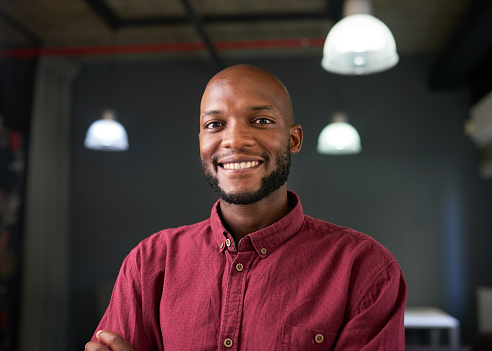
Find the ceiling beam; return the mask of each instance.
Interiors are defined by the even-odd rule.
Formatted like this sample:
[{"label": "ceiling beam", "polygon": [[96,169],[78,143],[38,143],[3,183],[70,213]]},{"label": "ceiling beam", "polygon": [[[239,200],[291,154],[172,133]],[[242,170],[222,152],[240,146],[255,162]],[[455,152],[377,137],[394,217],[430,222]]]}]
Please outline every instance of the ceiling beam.
[{"label": "ceiling beam", "polygon": [[4,11],[5,10],[0,9],[0,18],[2,19],[7,23],[13,28],[20,33],[26,38],[32,42],[36,47],[40,47],[44,46],[42,40],[23,24],[14,18]]},{"label": "ceiling beam", "polygon": [[471,5],[468,13],[457,30],[449,45],[442,51],[432,68],[430,73],[429,80],[431,88],[438,89],[454,88],[470,82],[471,76],[475,69],[483,60],[492,48],[492,1],[488,0],[475,0]]},{"label": "ceiling beam", "polygon": [[[135,44],[96,46],[78,46],[60,47],[43,47],[12,49],[0,49],[0,58],[20,58],[25,59],[34,57],[55,56],[85,56],[135,54],[151,53],[182,52],[189,52],[206,50],[205,44],[200,42],[175,42],[173,43]],[[301,49],[312,48],[322,48],[326,39],[324,38],[306,38],[251,40],[231,41],[217,41],[213,43],[216,50],[257,50],[264,49],[297,48]]]},{"label": "ceiling beam", "polygon": [[[201,23],[217,23],[240,22],[282,21],[303,20],[325,20],[329,19],[336,20],[336,18],[341,16],[343,0],[328,0],[327,11],[315,12],[297,12],[275,13],[260,13],[221,15],[206,15],[200,16]],[[189,12],[187,16],[169,16],[153,17],[131,18],[121,18],[108,6],[104,0],[84,0],[99,17],[110,27],[114,29],[131,26],[159,26],[185,24],[190,24]]]},{"label": "ceiling beam", "polygon": [[[331,19],[331,16],[324,12],[317,12],[313,13],[276,13],[254,14],[215,15],[208,15],[200,16],[201,22],[206,24],[211,23],[251,22],[272,21],[321,20],[327,20]],[[160,26],[184,24],[190,24],[189,17],[185,16],[163,16],[161,17],[124,18],[126,19],[117,18],[116,27],[139,26]],[[97,0],[84,0],[87,1],[99,1]],[[101,18],[106,19],[99,14]]]},{"label": "ceiling beam", "polygon": [[192,7],[187,0],[181,0],[181,2],[185,8],[188,14],[190,20],[193,24],[206,46],[216,66],[217,70],[221,70],[225,67],[222,61],[219,57],[214,47],[213,46],[211,41],[204,28],[200,19],[197,15]]},{"label": "ceiling beam", "polygon": [[122,26],[122,21],[114,11],[108,6],[104,0],[84,0],[92,9],[111,29],[115,30]]}]

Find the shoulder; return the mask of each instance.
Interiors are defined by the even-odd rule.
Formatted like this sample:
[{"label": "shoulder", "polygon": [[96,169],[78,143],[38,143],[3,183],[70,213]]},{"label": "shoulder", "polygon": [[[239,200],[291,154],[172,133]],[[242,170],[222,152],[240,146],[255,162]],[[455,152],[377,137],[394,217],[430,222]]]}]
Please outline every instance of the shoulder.
[{"label": "shoulder", "polygon": [[305,231],[310,232],[312,236],[316,238],[332,250],[339,250],[343,251],[345,257],[349,252],[352,259],[377,260],[382,264],[396,261],[394,257],[389,250],[372,237],[351,228],[343,227],[329,222],[314,218],[305,215],[305,219],[303,225]]},{"label": "shoulder", "polygon": [[127,258],[135,262],[151,262],[155,260],[161,260],[168,255],[176,252],[185,248],[196,248],[196,245],[201,245],[210,240],[210,220],[207,219],[197,223],[173,228],[165,229],[153,234],[140,242],[129,254]]},{"label": "shoulder", "polygon": [[144,247],[149,246],[153,246],[160,243],[178,240],[191,240],[195,239],[210,228],[210,219],[207,219],[190,225],[186,225],[174,228],[170,228],[164,229],[152,235],[140,242],[138,246]]}]

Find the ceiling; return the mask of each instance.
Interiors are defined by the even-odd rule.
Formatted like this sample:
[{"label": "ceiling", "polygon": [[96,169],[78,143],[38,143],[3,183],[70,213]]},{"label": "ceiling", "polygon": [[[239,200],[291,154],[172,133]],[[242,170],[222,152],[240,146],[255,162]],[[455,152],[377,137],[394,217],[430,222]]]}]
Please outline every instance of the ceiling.
[{"label": "ceiling", "polygon": [[[187,9],[188,3],[212,42],[279,39],[324,38],[335,20],[341,16],[341,0],[335,0],[234,0],[66,0],[62,1],[44,0],[2,0],[0,4],[0,44],[2,48],[12,48],[37,46],[60,47],[131,44],[201,42],[202,38]],[[442,50],[469,7],[470,0],[373,0],[373,14],[386,23],[393,31],[400,53],[417,53]]]},{"label": "ceiling", "polygon": [[[222,57],[247,51],[251,54],[265,55],[274,54],[320,54],[324,38],[331,27],[342,15],[343,0],[98,0],[0,0],[0,56],[9,57],[36,56],[56,53],[88,58],[117,53],[120,57],[138,54],[208,54],[220,66]],[[467,80],[490,52],[492,45],[492,1],[486,0],[372,0],[373,14],[387,24],[394,34],[399,54],[440,53],[439,65],[430,76],[431,84],[437,87],[458,85]],[[473,50],[471,56],[466,50]]]}]

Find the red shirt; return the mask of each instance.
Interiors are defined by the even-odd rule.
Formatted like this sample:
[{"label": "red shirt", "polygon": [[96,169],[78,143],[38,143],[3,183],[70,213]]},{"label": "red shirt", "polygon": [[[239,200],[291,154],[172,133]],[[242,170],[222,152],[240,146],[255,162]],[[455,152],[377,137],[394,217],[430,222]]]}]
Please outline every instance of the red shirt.
[{"label": "red shirt", "polygon": [[268,227],[245,236],[237,245],[222,224],[218,212],[219,202],[213,207],[210,219],[190,226],[164,230],[142,241],[125,259],[114,288],[110,304],[97,329],[107,329],[122,335],[137,351],[156,350],[358,350],[404,350],[404,310],[406,298],[406,285],[398,264],[390,252],[372,238],[361,233],[304,215],[296,194],[288,193],[295,206],[286,217]]}]

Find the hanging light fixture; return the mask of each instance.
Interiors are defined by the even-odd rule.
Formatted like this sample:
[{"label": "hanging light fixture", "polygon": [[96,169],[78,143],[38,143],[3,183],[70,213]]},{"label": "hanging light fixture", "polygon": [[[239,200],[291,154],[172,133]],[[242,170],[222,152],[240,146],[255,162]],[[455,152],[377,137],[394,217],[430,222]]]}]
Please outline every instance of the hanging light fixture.
[{"label": "hanging light fixture", "polygon": [[102,118],[92,123],[87,132],[86,137],[84,142],[84,146],[89,149],[105,151],[126,151],[129,147],[127,133],[124,127],[116,120],[114,111],[108,109],[103,112]]},{"label": "hanging light fixture", "polygon": [[330,72],[349,75],[358,75],[374,73],[386,70],[393,67],[398,63],[399,59],[396,49],[396,44],[393,36],[390,30],[383,22],[371,15],[372,9],[369,0],[346,0],[344,6],[344,18],[334,25],[328,34],[324,44],[323,57],[321,64],[324,69]]},{"label": "hanging light fixture", "polygon": [[341,112],[336,112],[333,117],[333,122],[323,128],[318,138],[317,151],[322,154],[339,155],[355,154],[361,152],[361,144],[360,137],[356,129],[348,123],[346,115]]}]

